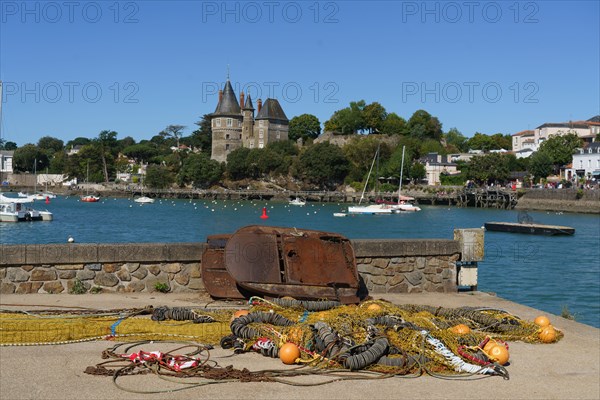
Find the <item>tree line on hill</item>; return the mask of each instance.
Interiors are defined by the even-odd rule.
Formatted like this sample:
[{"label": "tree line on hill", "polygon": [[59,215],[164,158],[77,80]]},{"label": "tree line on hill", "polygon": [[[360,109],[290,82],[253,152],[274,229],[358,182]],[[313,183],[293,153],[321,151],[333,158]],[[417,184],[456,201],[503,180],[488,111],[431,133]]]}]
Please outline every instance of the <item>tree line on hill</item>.
[{"label": "tree line on hill", "polygon": [[[461,175],[442,175],[442,184],[462,185],[467,180],[483,183],[503,183],[511,179],[511,174],[516,171],[525,172],[536,178],[544,178],[569,162],[574,150],[582,144],[576,135],[555,136],[545,141],[538,152],[529,158],[517,159],[513,154],[487,153],[491,150],[511,149],[511,136],[499,133],[488,135],[477,132],[469,139],[454,127],[444,133],[441,121],[424,110],[418,110],[407,120],[392,112],[388,113],[382,105],[376,102],[369,104],[361,100],[335,112],[324,124],[325,131],[340,135],[355,134],[341,147],[328,142],[314,143],[321,133],[321,124],[315,115],[305,114],[291,118],[289,125],[289,140],[272,143],[261,149],[240,148],[230,153],[225,164],[210,159],[212,136],[210,115],[205,115],[196,123],[197,127],[190,135],[184,136],[185,125],[170,125],[149,139],[136,142],[131,136],[119,139],[116,131],[103,130],[94,138],[79,137],[67,142],[46,135],[36,143],[19,147],[13,142],[0,142],[0,149],[14,150],[13,165],[15,172],[32,172],[35,162],[37,171],[61,174],[83,181],[89,173],[89,182],[105,182],[114,181],[118,173],[139,174],[141,164],[147,164],[145,185],[155,188],[167,188],[172,186],[206,188],[228,181],[281,179],[292,180],[307,189],[334,189],[343,184],[362,189],[374,156],[378,149],[377,172],[387,182],[379,189],[393,191],[399,179],[402,160],[402,147],[406,149],[403,170],[406,181],[419,182],[425,177],[425,167],[419,160],[429,153],[448,154],[463,153],[469,150],[480,150],[485,153],[474,157],[468,162],[458,162]],[[78,148],[77,154],[68,154],[74,148]],[[303,146],[297,146],[298,139],[302,139]]]}]

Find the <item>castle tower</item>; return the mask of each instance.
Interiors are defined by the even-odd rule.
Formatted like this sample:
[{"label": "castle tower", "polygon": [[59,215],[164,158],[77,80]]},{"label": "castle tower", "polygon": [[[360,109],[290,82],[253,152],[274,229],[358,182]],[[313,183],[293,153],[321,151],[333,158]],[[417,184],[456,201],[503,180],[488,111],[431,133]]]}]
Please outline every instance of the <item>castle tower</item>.
[{"label": "castle tower", "polygon": [[217,106],[215,112],[211,114],[212,140],[212,147],[211,158],[220,162],[226,162],[228,153],[236,149],[242,147],[242,126],[243,116],[235,94],[228,78],[223,90],[219,95],[219,101]]},{"label": "castle tower", "polygon": [[268,143],[283,140],[288,140],[289,125],[289,121],[277,99],[267,99],[262,105],[259,99],[259,109],[255,119],[254,128],[254,133],[257,143],[256,147],[261,148],[266,147]]},{"label": "castle tower", "polygon": [[243,118],[242,127],[242,141],[244,147],[252,148],[256,148],[256,143],[254,133],[254,109],[251,98],[249,92],[245,99],[245,103],[242,109]]}]

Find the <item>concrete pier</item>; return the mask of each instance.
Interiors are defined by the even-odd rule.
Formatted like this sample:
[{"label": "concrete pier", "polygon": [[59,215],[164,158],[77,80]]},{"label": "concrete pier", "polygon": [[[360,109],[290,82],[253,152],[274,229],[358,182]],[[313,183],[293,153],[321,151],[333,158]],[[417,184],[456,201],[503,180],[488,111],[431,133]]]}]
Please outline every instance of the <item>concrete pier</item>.
[{"label": "concrete pier", "polygon": [[[104,341],[65,345],[28,347],[0,347],[0,398],[5,399],[160,399],[240,399],[381,399],[385,398],[436,399],[600,399],[600,329],[547,314],[556,327],[564,332],[564,339],[554,344],[533,344],[510,342],[510,364],[507,368],[511,380],[493,377],[470,380],[448,380],[425,376],[412,379],[397,377],[380,380],[338,382],[312,387],[290,386],[277,383],[233,383],[213,384],[179,392],[144,395],[123,391],[114,386],[110,377],[93,376],[82,373],[85,368],[103,361],[100,356],[103,349],[114,346],[114,342]],[[72,295],[62,294],[1,295],[2,308],[29,310],[40,304],[46,309],[53,306],[104,309],[155,305],[203,307],[211,300],[190,294],[131,293],[127,294]],[[446,307],[472,306],[501,308],[525,319],[532,320],[543,312],[481,292],[456,294],[429,293],[411,294],[385,294],[380,297],[396,304],[422,304]],[[278,360],[251,353],[229,357],[233,351],[218,348],[211,352],[211,358],[223,366],[231,365],[252,370],[294,368],[298,366],[286,366]],[[134,390],[161,390],[177,387],[152,375],[123,377],[119,382]],[[241,303],[212,302],[209,306],[236,309],[245,306]],[[306,377],[298,382],[320,382],[323,377]],[[148,351],[160,346],[159,342],[147,346]]]}]

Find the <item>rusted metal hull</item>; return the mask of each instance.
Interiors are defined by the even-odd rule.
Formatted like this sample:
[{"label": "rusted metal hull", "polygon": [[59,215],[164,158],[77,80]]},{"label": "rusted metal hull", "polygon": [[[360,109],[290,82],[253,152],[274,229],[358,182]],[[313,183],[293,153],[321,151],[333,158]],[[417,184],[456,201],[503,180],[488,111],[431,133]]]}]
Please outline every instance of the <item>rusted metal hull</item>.
[{"label": "rusted metal hull", "polygon": [[258,226],[248,226],[240,229],[232,235],[218,235],[209,237],[209,245],[203,256],[202,268],[205,286],[212,297],[240,298],[245,292],[274,297],[290,296],[300,299],[333,299],[348,303],[358,302],[357,291],[360,284],[353,249],[348,239],[338,234],[311,230],[300,230],[293,228]]},{"label": "rusted metal hull", "polygon": [[207,237],[207,247],[203,253],[201,266],[202,270],[202,277],[205,287],[210,295],[215,298],[242,299],[246,298],[241,292],[236,282],[225,268],[225,244],[232,235],[215,235]]}]

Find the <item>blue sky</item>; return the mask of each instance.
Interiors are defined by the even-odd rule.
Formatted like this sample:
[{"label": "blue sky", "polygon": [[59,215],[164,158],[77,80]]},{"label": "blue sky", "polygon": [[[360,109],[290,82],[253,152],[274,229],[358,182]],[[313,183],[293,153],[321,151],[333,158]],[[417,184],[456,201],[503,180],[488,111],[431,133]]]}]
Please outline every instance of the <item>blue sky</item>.
[{"label": "blue sky", "polygon": [[467,137],[477,132],[510,134],[549,122],[587,119],[600,113],[600,10],[598,1],[475,1],[471,2],[355,1],[251,1],[247,2],[195,1],[1,1],[0,25],[0,80],[4,81],[2,137],[20,145],[37,142],[42,136],[53,136],[68,141],[80,136],[94,138],[103,129],[117,130],[119,139],[131,135],[135,140],[149,139],[170,124],[187,125],[186,135],[192,132],[201,115],[215,111],[218,87],[224,84],[228,70],[237,95],[242,87],[255,98],[277,97],[289,118],[305,113],[315,114],[322,123],[353,100],[378,101],[388,110],[408,119],[417,109],[424,109],[441,119],[444,131],[456,126]]}]

